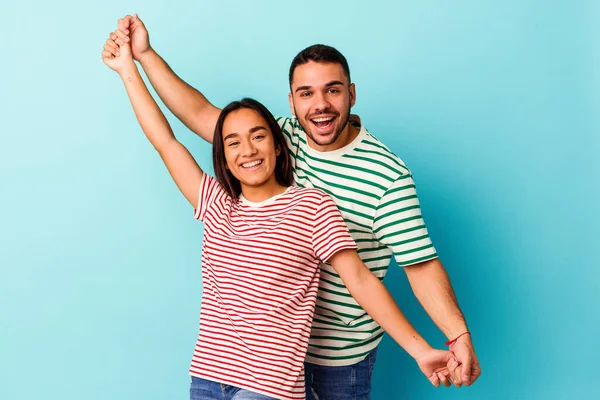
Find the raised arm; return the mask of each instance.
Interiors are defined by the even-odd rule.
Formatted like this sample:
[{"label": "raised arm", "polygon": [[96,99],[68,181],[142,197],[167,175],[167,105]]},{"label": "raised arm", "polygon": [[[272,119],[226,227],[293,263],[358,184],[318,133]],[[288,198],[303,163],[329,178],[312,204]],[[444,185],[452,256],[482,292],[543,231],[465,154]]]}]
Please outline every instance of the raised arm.
[{"label": "raised arm", "polygon": [[444,385],[449,386],[449,368],[454,367],[455,361],[451,352],[433,349],[419,334],[406,318],[393,299],[389,292],[381,282],[364,264],[354,249],[346,249],[336,252],[329,260],[330,264],[336,271],[353,297],[364,310],[403,348],[414,358],[421,370],[434,386],[440,386],[440,379]]},{"label": "raised arm", "polygon": [[209,143],[212,143],[216,123],[221,110],[210,103],[203,94],[183,81],[156,52],[150,45],[148,32],[143,22],[136,14],[132,16],[128,15],[119,20],[117,30],[110,35],[112,40],[119,39],[123,41],[130,39],[134,59],[140,63],[151,83],[161,99],[171,112],[191,130]]},{"label": "raised arm", "polygon": [[169,172],[180,190],[193,207],[197,207],[198,197],[198,192],[203,174],[203,172],[189,152],[175,137],[164,115],[147,89],[133,60],[129,43],[124,43],[118,38],[114,44],[118,47],[108,51],[107,47],[111,48],[111,43],[107,42],[103,55],[104,63],[119,74],[122,79],[136,116],[146,136],[161,156]]}]

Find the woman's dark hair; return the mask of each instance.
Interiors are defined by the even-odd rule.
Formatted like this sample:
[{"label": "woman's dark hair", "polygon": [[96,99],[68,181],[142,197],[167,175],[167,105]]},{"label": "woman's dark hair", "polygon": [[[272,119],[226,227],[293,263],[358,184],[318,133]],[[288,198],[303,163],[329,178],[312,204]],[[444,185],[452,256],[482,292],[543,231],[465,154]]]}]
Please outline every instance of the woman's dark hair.
[{"label": "woman's dark hair", "polygon": [[341,65],[344,72],[347,77],[349,82],[351,83],[349,67],[347,60],[338,50],[333,47],[321,44],[316,44],[306,48],[296,55],[291,64],[289,72],[289,84],[291,89],[295,69],[299,66],[307,63],[311,61],[319,63],[332,63]]},{"label": "woman's dark hair", "polygon": [[233,198],[238,198],[241,192],[241,185],[238,179],[234,177],[230,170],[226,168],[226,163],[223,139],[222,135],[224,120],[231,112],[241,109],[248,109],[256,111],[266,121],[271,132],[272,132],[275,149],[280,151],[276,159],[275,171],[274,171],[277,182],[283,186],[291,186],[293,183],[293,172],[291,160],[283,133],[279,125],[272,114],[259,102],[250,98],[245,98],[240,101],[234,101],[227,105],[221,112],[217,121],[213,138],[213,167],[216,178],[227,192]]}]

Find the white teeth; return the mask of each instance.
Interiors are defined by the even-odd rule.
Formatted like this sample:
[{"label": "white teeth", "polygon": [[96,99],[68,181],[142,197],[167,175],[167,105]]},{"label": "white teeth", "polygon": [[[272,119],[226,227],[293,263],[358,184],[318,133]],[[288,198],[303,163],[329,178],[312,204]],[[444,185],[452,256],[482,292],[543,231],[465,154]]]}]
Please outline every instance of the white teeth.
[{"label": "white teeth", "polygon": [[312,121],[317,122],[325,122],[330,121],[334,118],[332,117],[326,117],[324,118],[316,118],[312,119]]},{"label": "white teeth", "polygon": [[262,160],[258,160],[251,162],[242,164],[242,167],[245,168],[250,168],[254,166],[258,165],[262,163]]}]

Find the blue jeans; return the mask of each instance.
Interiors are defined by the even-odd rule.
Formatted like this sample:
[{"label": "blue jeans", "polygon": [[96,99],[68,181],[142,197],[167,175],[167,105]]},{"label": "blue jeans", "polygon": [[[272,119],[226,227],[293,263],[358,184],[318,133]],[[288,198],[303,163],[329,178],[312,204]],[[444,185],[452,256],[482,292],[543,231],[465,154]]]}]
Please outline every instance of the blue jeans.
[{"label": "blue jeans", "polygon": [[222,384],[218,382],[207,380],[193,376],[192,377],[190,392],[190,400],[274,400],[273,398],[251,391],[233,386]]},{"label": "blue jeans", "polygon": [[306,400],[369,400],[370,396],[372,372],[376,358],[377,348],[375,348],[360,362],[356,364],[348,366],[322,366],[305,362],[306,396]]}]

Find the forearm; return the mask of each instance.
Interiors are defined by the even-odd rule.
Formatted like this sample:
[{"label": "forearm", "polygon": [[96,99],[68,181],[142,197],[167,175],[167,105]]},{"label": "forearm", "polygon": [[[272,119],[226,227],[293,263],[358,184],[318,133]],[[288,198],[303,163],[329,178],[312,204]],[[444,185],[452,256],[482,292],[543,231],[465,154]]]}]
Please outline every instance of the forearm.
[{"label": "forearm", "polygon": [[148,139],[159,153],[169,172],[179,189],[192,206],[196,207],[198,203],[198,189],[202,178],[203,172],[187,149],[176,139],[164,115],[149,92],[135,64],[132,61],[131,66],[121,71],[120,75],[125,85],[130,100],[139,123]]},{"label": "forearm", "polygon": [[120,76],[124,84],[137,119],[145,135],[155,148],[159,151],[175,139],[174,135],[167,120],[154,99],[149,92],[136,66],[132,64],[120,72]]},{"label": "forearm", "polygon": [[212,105],[203,94],[183,81],[152,48],[143,57],[140,62],[152,85],[161,99],[171,112],[191,130],[210,143],[212,143],[215,126],[220,110]]},{"label": "forearm", "polygon": [[376,276],[367,270],[363,279],[355,284],[346,285],[354,298],[361,306],[391,337],[415,359],[431,349],[430,345],[427,343],[410,323],[397,305],[388,291]]},{"label": "forearm", "polygon": [[330,262],[338,273],[350,293],[357,302],[391,337],[415,359],[419,357],[431,349],[430,345],[420,335],[406,318],[382,282],[364,265],[355,251],[345,250],[335,255]]},{"label": "forearm", "polygon": [[446,336],[447,338],[452,339],[468,330],[465,319],[459,307],[456,297],[446,270],[438,259],[435,259],[412,266],[404,267],[406,272],[411,286],[416,297],[427,313],[438,327]]}]

